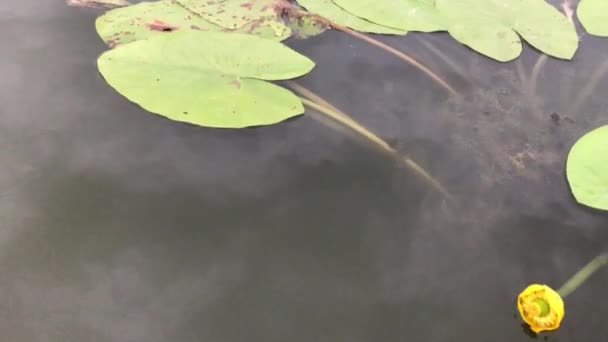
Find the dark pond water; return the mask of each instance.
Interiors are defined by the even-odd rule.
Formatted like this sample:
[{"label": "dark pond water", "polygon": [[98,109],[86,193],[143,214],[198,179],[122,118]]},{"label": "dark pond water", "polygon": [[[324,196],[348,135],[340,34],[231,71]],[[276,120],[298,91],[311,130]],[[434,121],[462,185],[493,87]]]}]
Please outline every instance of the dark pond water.
[{"label": "dark pond water", "polygon": [[[608,41],[583,36],[580,52],[572,63],[547,59],[533,94],[525,84],[539,55],[528,47],[520,63],[499,64],[482,58],[443,35],[411,35],[384,41],[407,51],[450,80],[465,97],[456,102],[416,70],[343,34],[331,32],[310,40],[289,43],[318,62],[315,71],[300,82],[337,105],[433,173],[453,193],[457,203],[446,203],[411,173],[360,140],[334,130],[306,116],[271,127],[236,131],[196,128],[149,115],[111,90],[96,71],[95,59],[105,48],[94,32],[95,11],[70,8],[55,0],[6,0],[0,3],[0,244],[0,330],[5,341],[229,342],[234,341],[528,341],[515,312],[515,297],[528,283],[539,282],[558,287],[594,256],[608,248],[608,216],[575,205],[562,173],[569,146],[585,131],[608,122],[608,80],[603,80],[576,106],[576,98],[598,72],[608,52]],[[608,334],[608,271],[599,272],[566,300],[566,317],[559,332],[539,336],[550,341],[606,341]],[[429,41],[458,66],[453,69],[427,47]]]}]

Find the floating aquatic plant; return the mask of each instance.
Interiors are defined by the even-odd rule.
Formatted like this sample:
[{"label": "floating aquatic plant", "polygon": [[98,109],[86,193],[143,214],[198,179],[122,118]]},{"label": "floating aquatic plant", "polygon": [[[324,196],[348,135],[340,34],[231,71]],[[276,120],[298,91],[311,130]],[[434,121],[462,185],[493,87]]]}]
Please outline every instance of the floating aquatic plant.
[{"label": "floating aquatic plant", "polygon": [[377,39],[368,36],[364,34],[368,32],[397,35],[404,35],[407,31],[397,28],[392,28],[388,26],[372,22],[364,18],[355,15],[346,11],[334,1],[326,0],[306,0],[297,2],[309,11],[302,11],[296,6],[288,7],[285,13],[291,17],[310,17],[322,24],[343,32],[372,45],[388,53],[413,66],[421,71],[446,90],[452,95],[458,95],[458,92],[442,78],[419,61],[409,55],[390,46]]},{"label": "floating aquatic plant", "polygon": [[571,59],[578,48],[578,37],[574,26],[566,16],[544,0],[496,0],[492,1],[482,0],[435,0],[436,6],[439,11],[446,19],[449,34],[460,42],[485,55],[500,61],[506,62],[516,58],[521,54],[522,48],[521,38],[547,55],[563,59]]},{"label": "floating aquatic plant", "polygon": [[577,8],[577,15],[582,25],[589,34],[604,37],[608,37],[608,1],[604,0],[581,0]]},{"label": "floating aquatic plant", "polygon": [[245,34],[183,30],[129,43],[106,52],[98,58],[99,70],[109,84],[123,95],[150,111],[174,120],[210,127],[235,128],[273,124],[303,113],[304,109],[299,99],[289,91],[268,81],[294,78],[308,73],[314,66],[314,62],[280,43]]},{"label": "floating aquatic plant", "polygon": [[[355,132],[406,165],[446,198],[450,198],[448,191],[415,161],[401,155],[385,141],[320,96],[292,81],[286,83],[297,94],[269,82],[292,79],[305,75],[314,67],[314,62],[280,43],[291,36],[310,37],[331,28],[344,32],[384,50],[421,70],[453,95],[458,93],[446,81],[414,58],[366,34],[404,35],[409,31],[433,32],[446,31],[458,41],[474,50],[498,61],[509,61],[518,57],[522,50],[522,38],[545,54],[537,61],[530,76],[529,89],[533,92],[541,69],[549,56],[571,60],[578,47],[578,39],[571,16],[560,12],[543,0],[299,0],[295,3],[287,0],[166,0],[129,5],[126,0],[67,0],[72,5],[99,5],[117,8],[99,17],[96,23],[97,32],[112,49],[99,57],[99,70],[113,88],[143,108],[173,120],[214,127],[237,128],[272,124],[303,113],[305,106]],[[568,180],[577,201],[594,208],[608,210],[608,125],[588,133],[571,149],[567,165]],[[592,261],[556,291],[544,284],[531,284],[517,298],[517,307],[522,317],[534,332],[556,330],[565,315],[564,299],[602,266],[608,264],[608,255],[603,254]],[[590,34],[608,35],[605,2],[601,0],[582,0],[577,14]],[[581,93],[573,108],[589,93],[608,69],[608,62]],[[456,70],[460,69],[429,43],[425,42],[427,47]],[[522,79],[528,79],[521,71]]]},{"label": "floating aquatic plant", "polygon": [[290,28],[280,19],[281,9],[291,6],[287,0],[180,0],[174,0],[180,5],[201,18],[226,29],[235,30],[251,24],[272,29],[277,37],[288,36],[291,34]]},{"label": "floating aquatic plant", "polygon": [[[303,103],[362,136],[402,162],[448,198],[448,194],[443,186],[413,160],[402,157],[388,144],[342,112],[324,102],[316,102],[320,97],[307,90],[305,98],[298,98],[287,90],[264,81],[294,78],[306,74],[314,63],[277,42],[264,42],[268,40],[280,41],[292,35],[305,36],[317,35],[331,24],[386,49],[385,45],[373,39],[329,21],[303,12],[284,0],[230,0],[216,1],[186,0],[162,0],[154,2],[145,2],[109,11],[95,20],[98,34],[113,50],[104,53],[98,60],[99,69],[110,85],[131,100],[148,110],[174,120],[212,127],[235,128],[273,124],[304,112]],[[289,65],[295,68],[305,60],[312,64],[280,78],[276,74],[250,73],[250,69],[268,73]],[[373,28],[380,31],[380,26],[352,16],[348,22]],[[388,47],[390,52],[416,64],[417,62],[395,49]],[[403,32],[385,27],[384,32],[397,34]],[[434,77],[455,93],[447,84],[427,70]],[[290,53],[276,54],[276,51],[290,51]],[[283,13],[296,14],[285,18]]]},{"label": "floating aquatic plant", "polygon": [[333,2],[350,13],[370,21],[389,27],[406,31],[415,31],[426,32],[445,31],[447,28],[447,23],[445,19],[435,6],[435,0],[333,0]]},{"label": "floating aquatic plant", "polygon": [[577,201],[582,204],[597,209],[604,210],[608,210],[608,125],[594,129],[585,135],[577,141],[571,149],[567,159],[566,170],[567,178],[571,188],[572,193]]},{"label": "floating aquatic plant", "polygon": [[292,31],[283,31],[281,35],[267,25],[259,25],[255,22],[247,22],[242,26],[230,29],[215,24],[196,15],[173,0],[162,0],[154,2],[145,2],[112,10],[98,17],[95,24],[96,30],[105,43],[111,47],[171,32],[187,30],[198,31],[226,32],[243,33],[280,41],[289,37]]},{"label": "floating aquatic plant", "polygon": [[560,295],[554,290],[548,286],[543,284],[531,284],[519,294],[517,301],[518,310],[525,322],[529,325],[530,329],[536,333],[558,329],[564,316],[564,302]]},{"label": "floating aquatic plant", "polygon": [[522,318],[532,331],[536,333],[555,330],[559,328],[565,313],[564,299],[585,282],[589,277],[603,266],[608,264],[608,254],[600,254],[580,270],[573,276],[557,291],[546,285],[542,284],[532,284],[525,288],[519,295],[517,299],[517,308]]},{"label": "floating aquatic plant", "polygon": [[328,19],[339,25],[361,32],[383,34],[405,35],[407,31],[402,29],[398,29],[385,26],[372,22],[349,12],[339,6],[331,0],[298,0],[298,4],[305,8],[308,12],[313,13]]},{"label": "floating aquatic plant", "polygon": [[[456,1],[448,0],[301,0],[297,2],[311,11],[339,24],[349,26],[341,23],[346,11],[350,15],[381,26],[404,31],[432,32],[445,31],[449,32],[453,38],[476,51],[496,60],[506,62],[518,57],[522,50],[522,38],[536,48],[549,55],[564,59],[571,59],[578,47],[578,38],[575,28],[565,15],[544,0],[462,0]],[[359,30],[354,24],[351,29]]]},{"label": "floating aquatic plant", "polygon": [[335,22],[316,14],[312,14],[296,10],[292,12],[305,17],[312,17],[322,23],[339,30],[381,49],[391,54],[401,60],[413,66],[421,71],[446,90],[452,95],[458,96],[460,94],[446,81],[430,69],[423,64],[407,54],[392,47],[376,39],[374,39],[360,32],[352,30]]},{"label": "floating aquatic plant", "polygon": [[[543,0],[498,0],[490,2],[479,0],[448,1],[444,0],[308,0],[164,0],[127,6],[126,0],[77,0],[82,3],[124,7],[109,11],[96,20],[97,32],[107,44],[115,49],[101,56],[98,63],[101,73],[115,89],[144,108],[174,120],[188,122],[204,126],[234,128],[272,124],[303,113],[305,105],[323,113],[360,134],[392,154],[396,154],[392,147],[336,108],[307,96],[299,98],[288,90],[267,82],[300,77],[312,69],[301,64],[303,60],[311,61],[278,43],[291,36],[307,37],[322,33],[327,27],[340,30],[377,47],[416,67],[452,94],[459,94],[446,81],[419,61],[367,34],[405,35],[409,31],[433,32],[448,31],[454,38],[476,50],[498,60],[504,61],[516,58],[521,51],[520,36],[545,53],[560,58],[571,58],[578,44],[574,27],[562,14]],[[443,193],[448,192],[413,161],[406,159],[409,165]],[[291,73],[275,73],[289,65]],[[290,52],[270,57],[276,51]],[[429,47],[435,53],[441,56],[441,52]]]}]

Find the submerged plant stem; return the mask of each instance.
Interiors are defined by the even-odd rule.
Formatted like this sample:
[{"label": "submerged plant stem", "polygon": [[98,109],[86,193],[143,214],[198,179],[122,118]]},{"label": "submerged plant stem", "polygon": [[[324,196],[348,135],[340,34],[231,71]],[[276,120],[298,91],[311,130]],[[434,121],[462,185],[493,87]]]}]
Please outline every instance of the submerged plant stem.
[{"label": "submerged plant stem", "polygon": [[548,58],[548,56],[544,54],[539,57],[532,70],[530,78],[529,86],[529,90],[533,97],[536,93],[536,89],[538,78],[542,69]]},{"label": "submerged plant stem", "polygon": [[347,114],[341,111],[330,103],[318,95],[301,85],[293,81],[286,81],[285,83],[291,88],[305,97],[315,102],[332,110],[346,118],[351,118]]},{"label": "submerged plant stem", "polygon": [[431,70],[410,56],[380,41],[361,33],[342,26],[335,26],[331,25],[335,28],[357,38],[377,47],[412,65],[420,70],[443,87],[452,95],[459,96],[459,93],[440,77]]},{"label": "submerged plant stem", "polygon": [[400,162],[404,164],[420,176],[436,190],[448,199],[451,199],[451,196],[445,188],[423,168],[410,158],[401,155],[386,142],[363,126],[354,120],[349,116],[318,96],[301,86],[291,82],[291,85],[294,89],[302,94],[301,100],[307,106],[343,125],[365,138]]},{"label": "submerged plant stem", "polygon": [[429,50],[438,57],[453,70],[463,78],[466,79],[467,75],[459,65],[451,59],[444,53],[432,43],[427,41],[428,40],[418,38],[418,41],[422,44]]},{"label": "submerged plant stem", "polygon": [[589,277],[603,266],[608,264],[608,253],[603,253],[595,258],[580,270],[574,275],[557,291],[561,297],[565,297],[569,295],[588,279]]},{"label": "submerged plant stem", "polygon": [[348,34],[356,38],[366,42],[381,49],[386,52],[415,67],[424,73],[448,91],[452,95],[458,96],[460,94],[444,80],[427,67],[422,64],[412,57],[378,40],[339,24],[319,15],[296,9],[292,9],[290,12],[297,16],[307,16],[315,18],[318,21],[330,27]]},{"label": "submerged plant stem", "polygon": [[537,112],[540,105],[540,101],[537,92],[537,85],[539,76],[549,56],[543,53],[537,60],[533,68],[532,69],[529,81],[526,86],[525,83],[523,89],[526,90],[527,96],[529,100],[530,104],[535,112]]},{"label": "submerged plant stem", "polygon": [[594,74],[581,91],[567,112],[571,115],[577,114],[578,111],[583,103],[593,92],[595,88],[602,78],[608,71],[608,61],[604,61],[598,69],[594,70]]},{"label": "submerged plant stem", "polygon": [[529,89],[527,76],[526,76],[524,68],[520,58],[518,58],[515,63],[516,69],[517,74],[522,87],[522,89],[526,90]]}]

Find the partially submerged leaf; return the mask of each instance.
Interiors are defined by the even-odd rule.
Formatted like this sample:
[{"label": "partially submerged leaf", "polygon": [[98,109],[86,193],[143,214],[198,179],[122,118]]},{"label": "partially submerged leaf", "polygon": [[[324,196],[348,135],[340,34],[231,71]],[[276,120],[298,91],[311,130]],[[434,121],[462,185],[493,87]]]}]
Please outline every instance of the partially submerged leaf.
[{"label": "partially submerged leaf", "polygon": [[356,16],[346,11],[337,5],[331,0],[298,0],[298,3],[312,13],[317,14],[332,21],[333,22],[357,31],[363,32],[383,34],[391,34],[402,35],[406,33],[405,31],[380,25],[374,23]]},{"label": "partially submerged leaf", "polygon": [[[111,47],[150,37],[172,31],[181,30],[226,31],[232,31],[207,21],[196,14],[191,12],[173,0],[163,0],[154,2],[142,2],[138,4],[109,11],[97,18],[95,25],[98,33],[103,40]],[[251,34],[266,38],[281,40],[288,37],[276,36],[274,31],[268,27],[249,24],[236,30],[235,32]]]},{"label": "partially submerged leaf", "polygon": [[110,8],[128,6],[132,4],[126,0],[66,0],[67,5],[77,7],[82,7],[103,8],[101,7]]},{"label": "partially submerged leaf", "polygon": [[291,30],[293,36],[297,38],[304,39],[319,35],[326,31],[329,27],[325,23],[321,22],[310,16],[295,16],[287,19],[286,23]]},{"label": "partially submerged leaf", "polygon": [[570,152],[567,161],[567,177],[573,194],[577,201],[582,204],[590,207],[602,210],[608,210],[608,125],[596,129],[588,133],[575,143]]},{"label": "partially submerged leaf", "polygon": [[565,59],[571,59],[578,48],[578,37],[574,26],[565,15],[543,0],[435,0],[436,7],[447,20],[449,33],[460,42],[483,54],[502,62],[513,60],[520,55],[522,48],[519,36],[536,48],[545,53],[554,57]]},{"label": "partially submerged leaf", "polygon": [[589,34],[604,37],[608,37],[608,0],[581,0],[577,8],[577,15],[582,25]]},{"label": "partially submerged leaf", "polygon": [[134,5],[109,11],[97,18],[95,25],[98,33],[103,40],[111,47],[139,40],[148,38],[152,36],[172,31],[185,29],[208,30],[219,30],[219,27],[210,23],[191,13],[171,0],[164,0],[156,2],[144,2]]},{"label": "partially submerged leaf", "polygon": [[333,0],[334,3],[345,10],[356,16],[384,26],[393,28],[402,31],[411,31],[432,32],[446,29],[446,24],[444,19],[435,8],[434,4],[434,0]]},{"label": "partially submerged leaf", "polygon": [[290,5],[287,0],[178,0],[176,1],[189,10],[201,16],[202,18],[222,27],[233,30],[241,28],[247,25],[265,26],[274,30],[276,36],[281,37],[288,37],[290,34],[290,30],[280,18],[280,14],[283,9]]},{"label": "partially submerged leaf", "polygon": [[303,76],[315,66],[312,61],[278,42],[244,34],[180,30],[123,45],[102,54],[98,60],[99,70],[109,84],[120,93],[145,109],[171,119],[203,126],[233,128],[273,124],[304,112],[300,99],[288,90],[263,80],[281,80]]}]

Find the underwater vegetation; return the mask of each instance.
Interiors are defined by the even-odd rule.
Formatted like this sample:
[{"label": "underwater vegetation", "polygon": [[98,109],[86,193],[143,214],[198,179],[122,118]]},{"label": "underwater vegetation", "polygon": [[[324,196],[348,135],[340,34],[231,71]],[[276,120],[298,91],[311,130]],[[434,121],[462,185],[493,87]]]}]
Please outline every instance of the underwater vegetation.
[{"label": "underwater vegetation", "polygon": [[[574,11],[567,0],[558,8],[543,0],[278,0],[163,0],[131,4],[125,0],[67,0],[69,5],[111,8],[96,19],[95,28],[109,49],[97,59],[98,69],[108,84],[120,94],[150,112],[173,120],[206,127],[233,129],[277,124],[285,120],[314,112],[354,132],[418,176],[449,203],[452,197],[449,190],[413,159],[400,153],[388,143],[318,94],[294,81],[312,71],[316,62],[282,43],[289,37],[304,39],[322,34],[327,30],[336,30],[367,43],[412,66],[435,82],[442,91],[457,100],[461,97],[459,90],[423,63],[408,54],[377,39],[378,35],[406,36],[408,32],[447,32],[453,39],[474,51],[498,62],[510,62],[518,59],[527,43],[542,53],[528,77],[521,72],[526,87],[533,98],[539,73],[549,58],[571,60],[579,48],[579,36],[575,23],[576,17],[589,35],[608,37],[608,2],[604,0],[581,0]],[[599,210],[608,210],[608,126],[602,126],[584,135],[571,149],[567,157],[566,174],[574,198],[578,203]],[[522,318],[534,332],[558,329],[565,314],[564,298],[608,262],[606,254],[601,254],[557,291],[544,284],[532,284],[519,295],[517,305]],[[608,63],[601,68],[571,107],[574,112],[608,69]],[[457,66],[438,49],[424,40],[428,49],[457,71]]]}]

